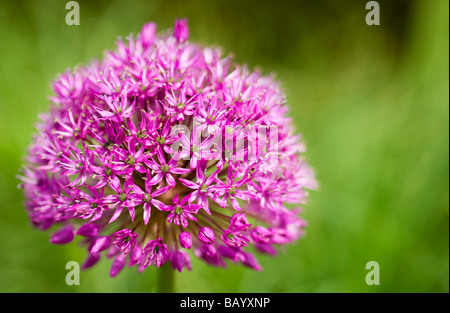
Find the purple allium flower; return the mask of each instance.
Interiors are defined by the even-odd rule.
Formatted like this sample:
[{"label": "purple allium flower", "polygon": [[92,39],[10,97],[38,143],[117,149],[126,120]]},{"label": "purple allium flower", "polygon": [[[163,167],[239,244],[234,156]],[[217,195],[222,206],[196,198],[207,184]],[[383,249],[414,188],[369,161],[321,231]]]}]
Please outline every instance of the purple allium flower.
[{"label": "purple allium flower", "polygon": [[230,57],[222,57],[219,49],[201,46],[188,41],[189,32],[186,20],[177,20],[173,31],[157,35],[155,23],[146,24],[137,36],[117,41],[117,50],[106,53],[102,61],[67,71],[57,77],[53,84],[54,94],[49,112],[42,115],[20,176],[30,220],[39,229],[55,228],[49,241],[56,244],[70,243],[79,235],[88,252],[83,268],[90,268],[103,256],[113,259],[110,274],[114,278],[127,264],[141,271],[151,265],[159,267],[168,261],[175,270],[191,269],[190,252],[213,266],[225,266],[227,261],[262,270],[251,249],[275,256],[278,246],[293,242],[302,236],[306,222],[299,217],[300,207],[305,204],[309,189],[316,188],[314,173],[302,156],[305,150],[288,117],[285,97],[278,83],[271,77],[233,63]]},{"label": "purple allium flower", "polygon": [[174,205],[166,205],[159,210],[163,211],[170,212],[167,217],[167,222],[171,223],[172,222],[177,225],[182,225],[183,228],[186,228],[188,225],[188,219],[192,221],[197,222],[197,220],[194,215],[197,214],[200,207],[200,205],[196,204],[191,204],[187,203],[188,197],[182,198],[184,199],[178,202],[178,194],[174,196],[172,201]]},{"label": "purple allium flower", "polygon": [[118,231],[113,234],[114,239],[113,242],[124,254],[128,254],[132,248],[133,250],[136,245],[136,240],[137,234],[128,229],[123,229],[119,231]]}]

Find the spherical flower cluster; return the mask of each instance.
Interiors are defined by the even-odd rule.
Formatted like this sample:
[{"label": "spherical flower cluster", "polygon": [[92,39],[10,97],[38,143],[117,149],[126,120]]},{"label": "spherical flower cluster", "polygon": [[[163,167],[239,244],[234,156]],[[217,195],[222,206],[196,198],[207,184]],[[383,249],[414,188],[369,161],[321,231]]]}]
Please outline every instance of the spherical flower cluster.
[{"label": "spherical flower cluster", "polygon": [[226,266],[226,259],[257,270],[262,269],[251,251],[276,254],[275,246],[290,243],[302,235],[306,222],[297,215],[307,196],[307,190],[316,186],[313,172],[301,156],[305,150],[286,115],[287,108],[284,95],[273,78],[234,64],[229,57],[222,57],[219,49],[202,46],[188,42],[188,28],[185,20],[177,20],[173,31],[157,35],[154,23],[146,24],[137,36],[118,41],[116,50],[106,53],[103,60],[62,73],[53,83],[54,94],[49,112],[42,115],[20,176],[32,225],[44,230],[58,224],[49,241],[56,244],[66,244],[78,236],[89,252],[82,268],[92,267],[103,255],[113,258],[110,275],[115,276],[127,265],[142,271],[151,264],[158,267],[169,261],[174,270],[191,269],[189,249],[197,257],[214,266]]}]

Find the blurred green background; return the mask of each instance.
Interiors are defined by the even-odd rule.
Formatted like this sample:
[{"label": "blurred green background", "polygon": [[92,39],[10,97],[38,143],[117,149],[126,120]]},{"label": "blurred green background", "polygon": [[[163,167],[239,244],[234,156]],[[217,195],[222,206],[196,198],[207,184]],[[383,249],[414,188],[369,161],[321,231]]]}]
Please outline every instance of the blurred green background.
[{"label": "blurred green background", "polygon": [[[65,25],[65,1],[49,1],[0,1],[0,292],[155,292],[156,269],[152,268],[139,275],[134,267],[126,269],[113,280],[108,275],[111,260],[103,260],[95,267],[82,273],[80,286],[65,285],[66,262],[73,260],[82,263],[87,252],[75,244],[56,246],[49,243],[48,233],[37,231],[31,227],[22,204],[23,198],[15,176],[31,138],[38,113],[47,110],[51,79],[67,68],[86,63],[92,58],[101,58],[105,49],[113,49],[116,37],[138,32],[146,21],[155,21],[160,31],[172,26],[175,18],[188,17],[191,41],[222,46],[225,54],[234,53],[237,62],[261,67],[264,73],[275,72],[283,83],[294,120],[308,147],[307,157],[317,173],[321,189],[312,193],[304,214],[309,224],[305,238],[288,247],[276,257],[259,256],[263,272],[255,272],[232,264],[226,269],[211,268],[194,258],[193,269],[176,275],[178,292],[449,292],[449,2],[445,0],[401,1],[380,1],[381,26],[366,26],[366,1],[153,1],[80,1],[80,26]],[[369,286],[365,284],[366,263],[373,260],[380,264],[380,286]]]}]

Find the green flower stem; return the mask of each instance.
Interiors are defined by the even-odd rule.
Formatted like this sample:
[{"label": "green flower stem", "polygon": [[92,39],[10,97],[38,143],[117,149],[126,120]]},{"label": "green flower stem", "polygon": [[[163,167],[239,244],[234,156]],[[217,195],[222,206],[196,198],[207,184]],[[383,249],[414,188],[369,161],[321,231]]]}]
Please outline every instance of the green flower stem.
[{"label": "green flower stem", "polygon": [[175,272],[168,262],[165,263],[167,264],[165,264],[158,269],[158,271],[157,292],[162,293],[174,293],[175,291],[175,285],[174,272]]}]

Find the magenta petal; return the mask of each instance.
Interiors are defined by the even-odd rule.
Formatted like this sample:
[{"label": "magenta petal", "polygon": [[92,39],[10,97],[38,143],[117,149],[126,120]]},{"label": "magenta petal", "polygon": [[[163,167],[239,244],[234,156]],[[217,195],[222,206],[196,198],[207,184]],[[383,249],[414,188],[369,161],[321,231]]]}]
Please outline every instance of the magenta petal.
[{"label": "magenta petal", "polygon": [[138,42],[140,42],[141,43],[143,48],[146,48],[152,45],[155,39],[156,33],[156,25],[153,23],[148,23],[143,26],[143,27],[138,37]]},{"label": "magenta petal", "polygon": [[95,185],[92,187],[96,189],[104,187],[106,185],[107,181],[107,179],[102,179],[98,181],[96,185]]},{"label": "magenta petal", "polygon": [[186,228],[188,225],[188,221],[184,215],[185,214],[183,214],[179,216],[179,218],[183,227]]},{"label": "magenta petal", "polygon": [[167,187],[158,188],[151,194],[153,195],[151,196],[156,197],[163,194],[172,188],[169,187],[171,186],[165,186]]},{"label": "magenta petal", "polygon": [[153,170],[158,170],[160,169],[160,165],[159,165],[153,161],[151,160],[146,159],[145,161],[144,159],[144,162],[147,166],[148,167]]},{"label": "magenta petal", "polygon": [[98,226],[98,225],[90,223],[86,223],[79,228],[76,234],[79,235],[86,237],[93,237],[97,236],[99,227]]},{"label": "magenta petal", "polygon": [[198,235],[199,240],[203,242],[204,243],[209,244],[213,243],[215,239],[215,235],[213,231],[213,230],[208,227],[203,227],[201,228],[200,229]]},{"label": "magenta petal", "polygon": [[87,269],[93,266],[98,262],[100,258],[100,254],[89,254],[82,266],[81,268],[83,269]]},{"label": "magenta petal", "polygon": [[134,184],[129,184],[127,185],[129,189],[133,191],[133,193],[138,194],[144,194],[144,193],[140,187]]},{"label": "magenta petal", "polygon": [[241,211],[241,208],[237,200],[235,199],[237,198],[231,197],[230,196],[230,200],[232,205],[235,210],[240,211]]},{"label": "magenta petal", "polygon": [[252,230],[251,235],[252,239],[257,243],[263,244],[268,243],[269,243],[272,238],[272,232],[266,228],[261,226],[257,226]]},{"label": "magenta petal", "polygon": [[197,166],[197,162],[198,160],[196,155],[195,152],[190,160],[190,167],[192,168],[196,168]]},{"label": "magenta petal", "polygon": [[165,163],[165,158],[162,150],[161,149],[157,149],[156,153],[157,155],[157,157],[161,165],[164,165]]},{"label": "magenta petal", "polygon": [[120,253],[121,253],[121,249],[116,245],[112,245],[108,250],[106,254],[106,257],[109,259],[115,256]]},{"label": "magenta petal", "polygon": [[255,246],[258,251],[264,253],[275,256],[276,254],[277,256],[277,250],[272,246],[274,245],[268,244],[263,244],[257,243]]},{"label": "magenta petal", "polygon": [[103,237],[99,237],[94,240],[90,245],[88,251],[92,254],[98,253],[105,250],[110,246],[111,242],[111,241],[110,237],[104,236]]},{"label": "magenta petal", "polygon": [[261,265],[258,262],[254,256],[254,255],[248,252],[243,252],[244,256],[244,260],[242,262],[244,265],[257,271],[261,271],[262,269]]},{"label": "magenta petal", "polygon": [[177,194],[173,197],[172,202],[174,205],[176,204],[179,204],[179,195]]},{"label": "magenta petal", "polygon": [[168,173],[165,177],[166,177],[167,184],[172,187],[174,187],[176,184],[176,182],[172,175]]},{"label": "magenta petal", "polygon": [[110,187],[116,192],[119,193],[121,192],[120,181],[118,177],[117,176],[113,176],[108,179]]},{"label": "magenta petal", "polygon": [[180,178],[179,177],[179,181],[184,185],[189,188],[194,189],[200,188],[199,187],[199,185],[189,180]]},{"label": "magenta petal", "polygon": [[183,20],[176,20],[175,23],[174,32],[174,36],[178,41],[183,42],[187,40],[189,36],[189,32],[186,19],[181,19]]},{"label": "magenta petal", "polygon": [[111,218],[109,222],[110,223],[114,222],[120,215],[122,211],[123,207],[122,205],[119,205],[116,209],[113,216]]},{"label": "magenta petal", "polygon": [[177,251],[173,253],[170,259],[171,264],[174,270],[179,270],[177,271],[181,272],[186,262],[185,256],[182,252],[178,251]]},{"label": "magenta petal", "polygon": [[163,202],[162,202],[158,200],[154,199],[151,201],[151,205],[152,204],[159,210],[165,210],[166,206]]},{"label": "magenta petal", "polygon": [[101,218],[103,214],[103,210],[100,208],[101,209],[97,209],[94,214],[91,220],[90,221],[91,223],[96,221],[100,219]]},{"label": "magenta petal", "polygon": [[129,266],[132,266],[139,263],[141,259],[142,255],[142,250],[139,246],[135,246],[133,250],[130,252],[129,259]]},{"label": "magenta petal", "polygon": [[154,185],[160,182],[164,176],[165,175],[161,172],[159,172],[147,183],[150,185]]},{"label": "magenta petal", "polygon": [[135,214],[135,208],[133,207],[128,207],[128,209],[132,222],[134,222]]},{"label": "magenta petal", "polygon": [[207,198],[205,197],[199,197],[198,203],[205,211],[207,213],[210,215],[211,215],[211,213],[209,209],[209,203]]},{"label": "magenta petal", "polygon": [[188,249],[190,249],[192,246],[192,238],[190,233],[188,232],[181,232],[179,235],[179,240],[181,247]]},{"label": "magenta petal", "polygon": [[144,223],[146,226],[150,218],[151,214],[151,205],[148,203],[144,203],[143,208],[143,217]]},{"label": "magenta petal", "polygon": [[244,258],[244,256],[239,248],[236,248],[223,245],[220,245],[218,251],[219,249],[219,252],[222,256],[230,259],[234,262],[238,261],[240,257]]},{"label": "magenta petal", "polygon": [[230,229],[237,228],[246,228],[250,226],[245,214],[243,213],[236,213],[231,217],[230,224]]},{"label": "magenta petal", "polygon": [[[166,219],[168,223],[170,223],[174,220],[175,214],[174,212],[170,212],[167,217]],[[175,225],[176,223],[178,226],[179,224],[178,222],[178,225],[177,222],[175,219]]]},{"label": "magenta petal", "polygon": [[69,225],[54,233],[51,237],[50,242],[54,244],[65,244],[71,242],[74,238],[74,231],[73,226]]},{"label": "magenta petal", "polygon": [[184,174],[188,173],[192,171],[192,169],[184,168],[173,168],[171,171],[171,173],[176,174]]},{"label": "magenta petal", "polygon": [[112,264],[110,271],[110,275],[111,277],[115,277],[123,268],[125,264],[126,256],[124,253],[121,253],[117,255]]}]

